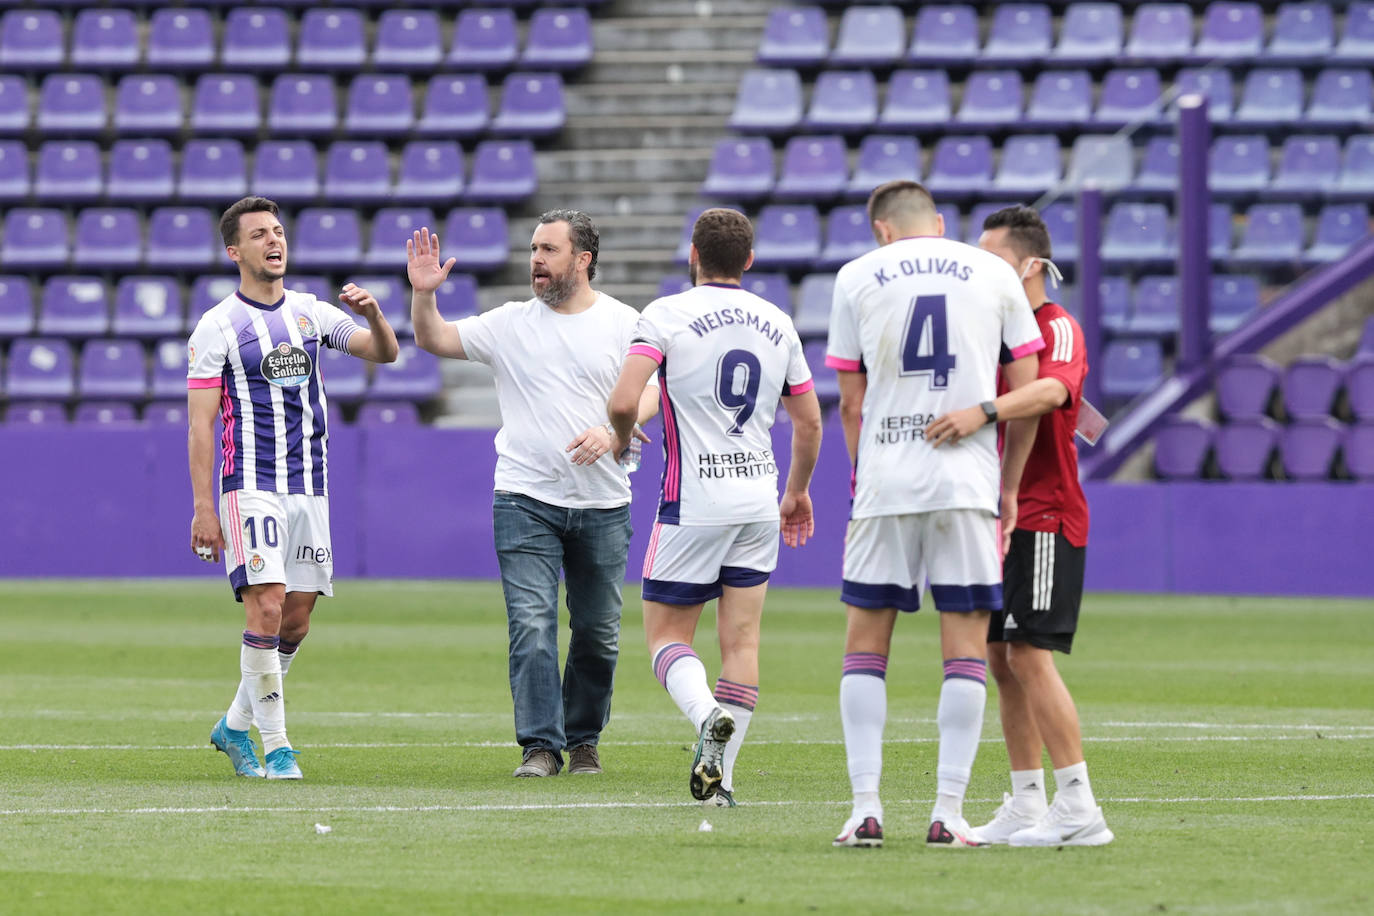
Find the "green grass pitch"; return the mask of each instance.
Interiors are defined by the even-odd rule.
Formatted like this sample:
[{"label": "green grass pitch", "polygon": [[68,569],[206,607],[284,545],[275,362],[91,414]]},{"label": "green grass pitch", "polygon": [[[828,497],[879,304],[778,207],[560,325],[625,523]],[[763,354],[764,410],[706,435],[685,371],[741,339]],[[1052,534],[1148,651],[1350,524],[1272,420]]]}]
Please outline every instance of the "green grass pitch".
[{"label": "green grass pitch", "polygon": [[[504,612],[495,583],[342,582],[317,608],[313,630],[286,682],[289,729],[307,779],[298,784],[239,780],[206,739],[235,689],[241,615],[222,583],[0,583],[0,913],[22,913],[912,912],[965,913],[1310,913],[1374,911],[1374,661],[1374,602],[1090,595],[1076,652],[1060,664],[1079,705],[1091,777],[1117,841],[1098,849],[926,850],[922,838],[933,794],[939,664],[934,614],[901,619],[891,662],[883,787],[887,847],[877,850],[831,849],[830,840],[847,816],[849,794],[837,701],[844,618],[833,591],[775,590],[765,611],[760,704],[735,776],[739,809],[704,812],[686,792],[693,734],[650,673],[635,590],[629,588],[612,722],[601,741],[605,776],[515,781]],[[975,824],[992,814],[1008,781],[993,688],[966,811]],[[713,676],[719,663],[708,608],[697,647]]]}]

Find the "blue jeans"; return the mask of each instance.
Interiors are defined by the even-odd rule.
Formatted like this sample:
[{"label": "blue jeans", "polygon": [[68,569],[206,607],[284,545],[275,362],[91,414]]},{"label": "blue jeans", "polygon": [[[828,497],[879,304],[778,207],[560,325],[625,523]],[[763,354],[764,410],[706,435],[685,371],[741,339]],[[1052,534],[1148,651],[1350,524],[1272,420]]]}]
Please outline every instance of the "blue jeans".
[{"label": "blue jeans", "polygon": [[[517,739],[527,755],[537,748],[549,749],[561,763],[563,749],[596,744],[609,716],[618,647],[623,588],[631,530],[629,506],[610,509],[562,508],[519,494],[497,491],[493,507],[494,541],[500,565],[509,626],[509,672]],[[558,669],[558,590],[560,567],[566,581],[571,636],[561,687]]]}]

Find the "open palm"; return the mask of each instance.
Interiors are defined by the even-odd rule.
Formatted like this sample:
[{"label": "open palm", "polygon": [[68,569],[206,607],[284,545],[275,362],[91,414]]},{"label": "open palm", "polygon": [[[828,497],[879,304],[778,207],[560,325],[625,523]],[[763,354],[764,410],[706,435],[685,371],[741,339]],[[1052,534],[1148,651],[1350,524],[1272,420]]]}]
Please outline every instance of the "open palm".
[{"label": "open palm", "polygon": [[435,291],[445,281],[456,262],[456,258],[449,258],[445,263],[440,260],[438,235],[430,233],[427,227],[413,233],[413,239],[407,240],[408,276],[412,288],[418,292],[426,293]]}]

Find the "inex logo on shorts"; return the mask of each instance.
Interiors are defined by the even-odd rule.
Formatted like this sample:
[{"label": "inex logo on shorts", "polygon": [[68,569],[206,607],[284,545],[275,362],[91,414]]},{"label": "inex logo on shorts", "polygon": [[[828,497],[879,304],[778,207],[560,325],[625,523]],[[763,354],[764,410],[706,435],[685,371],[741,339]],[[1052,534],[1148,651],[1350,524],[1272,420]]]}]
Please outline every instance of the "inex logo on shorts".
[{"label": "inex logo on shorts", "polygon": [[261,372],[266,380],[281,387],[297,387],[303,385],[308,381],[313,369],[311,358],[307,352],[286,342],[282,342],[264,356],[261,363]]}]

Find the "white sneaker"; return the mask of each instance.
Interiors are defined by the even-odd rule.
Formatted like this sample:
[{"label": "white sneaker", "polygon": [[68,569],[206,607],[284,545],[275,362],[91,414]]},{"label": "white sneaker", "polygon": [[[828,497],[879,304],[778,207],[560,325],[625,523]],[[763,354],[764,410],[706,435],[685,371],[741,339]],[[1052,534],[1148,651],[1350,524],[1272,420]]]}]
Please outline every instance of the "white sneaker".
[{"label": "white sneaker", "polygon": [[931,823],[927,833],[926,842],[927,847],[958,848],[974,848],[987,847],[989,843],[977,838],[963,817],[936,819]]},{"label": "white sneaker", "polygon": [[853,816],[847,820],[839,835],[832,842],[832,846],[841,847],[880,848],[883,844],[883,833],[881,823],[878,817],[870,815],[862,817]]},{"label": "white sneaker", "polygon": [[1011,795],[1004,793],[1004,800],[991,821],[972,830],[973,837],[989,844],[1006,845],[1013,834],[1036,825],[1047,812],[1047,807],[1034,811],[1029,811],[1019,808]]},{"label": "white sneaker", "polygon": [[1057,797],[1045,814],[1035,826],[1019,831],[1010,837],[1009,844],[1014,847],[1049,846],[1100,846],[1111,842],[1115,836],[1107,826],[1101,808],[1097,807],[1084,811],[1074,811]]}]

